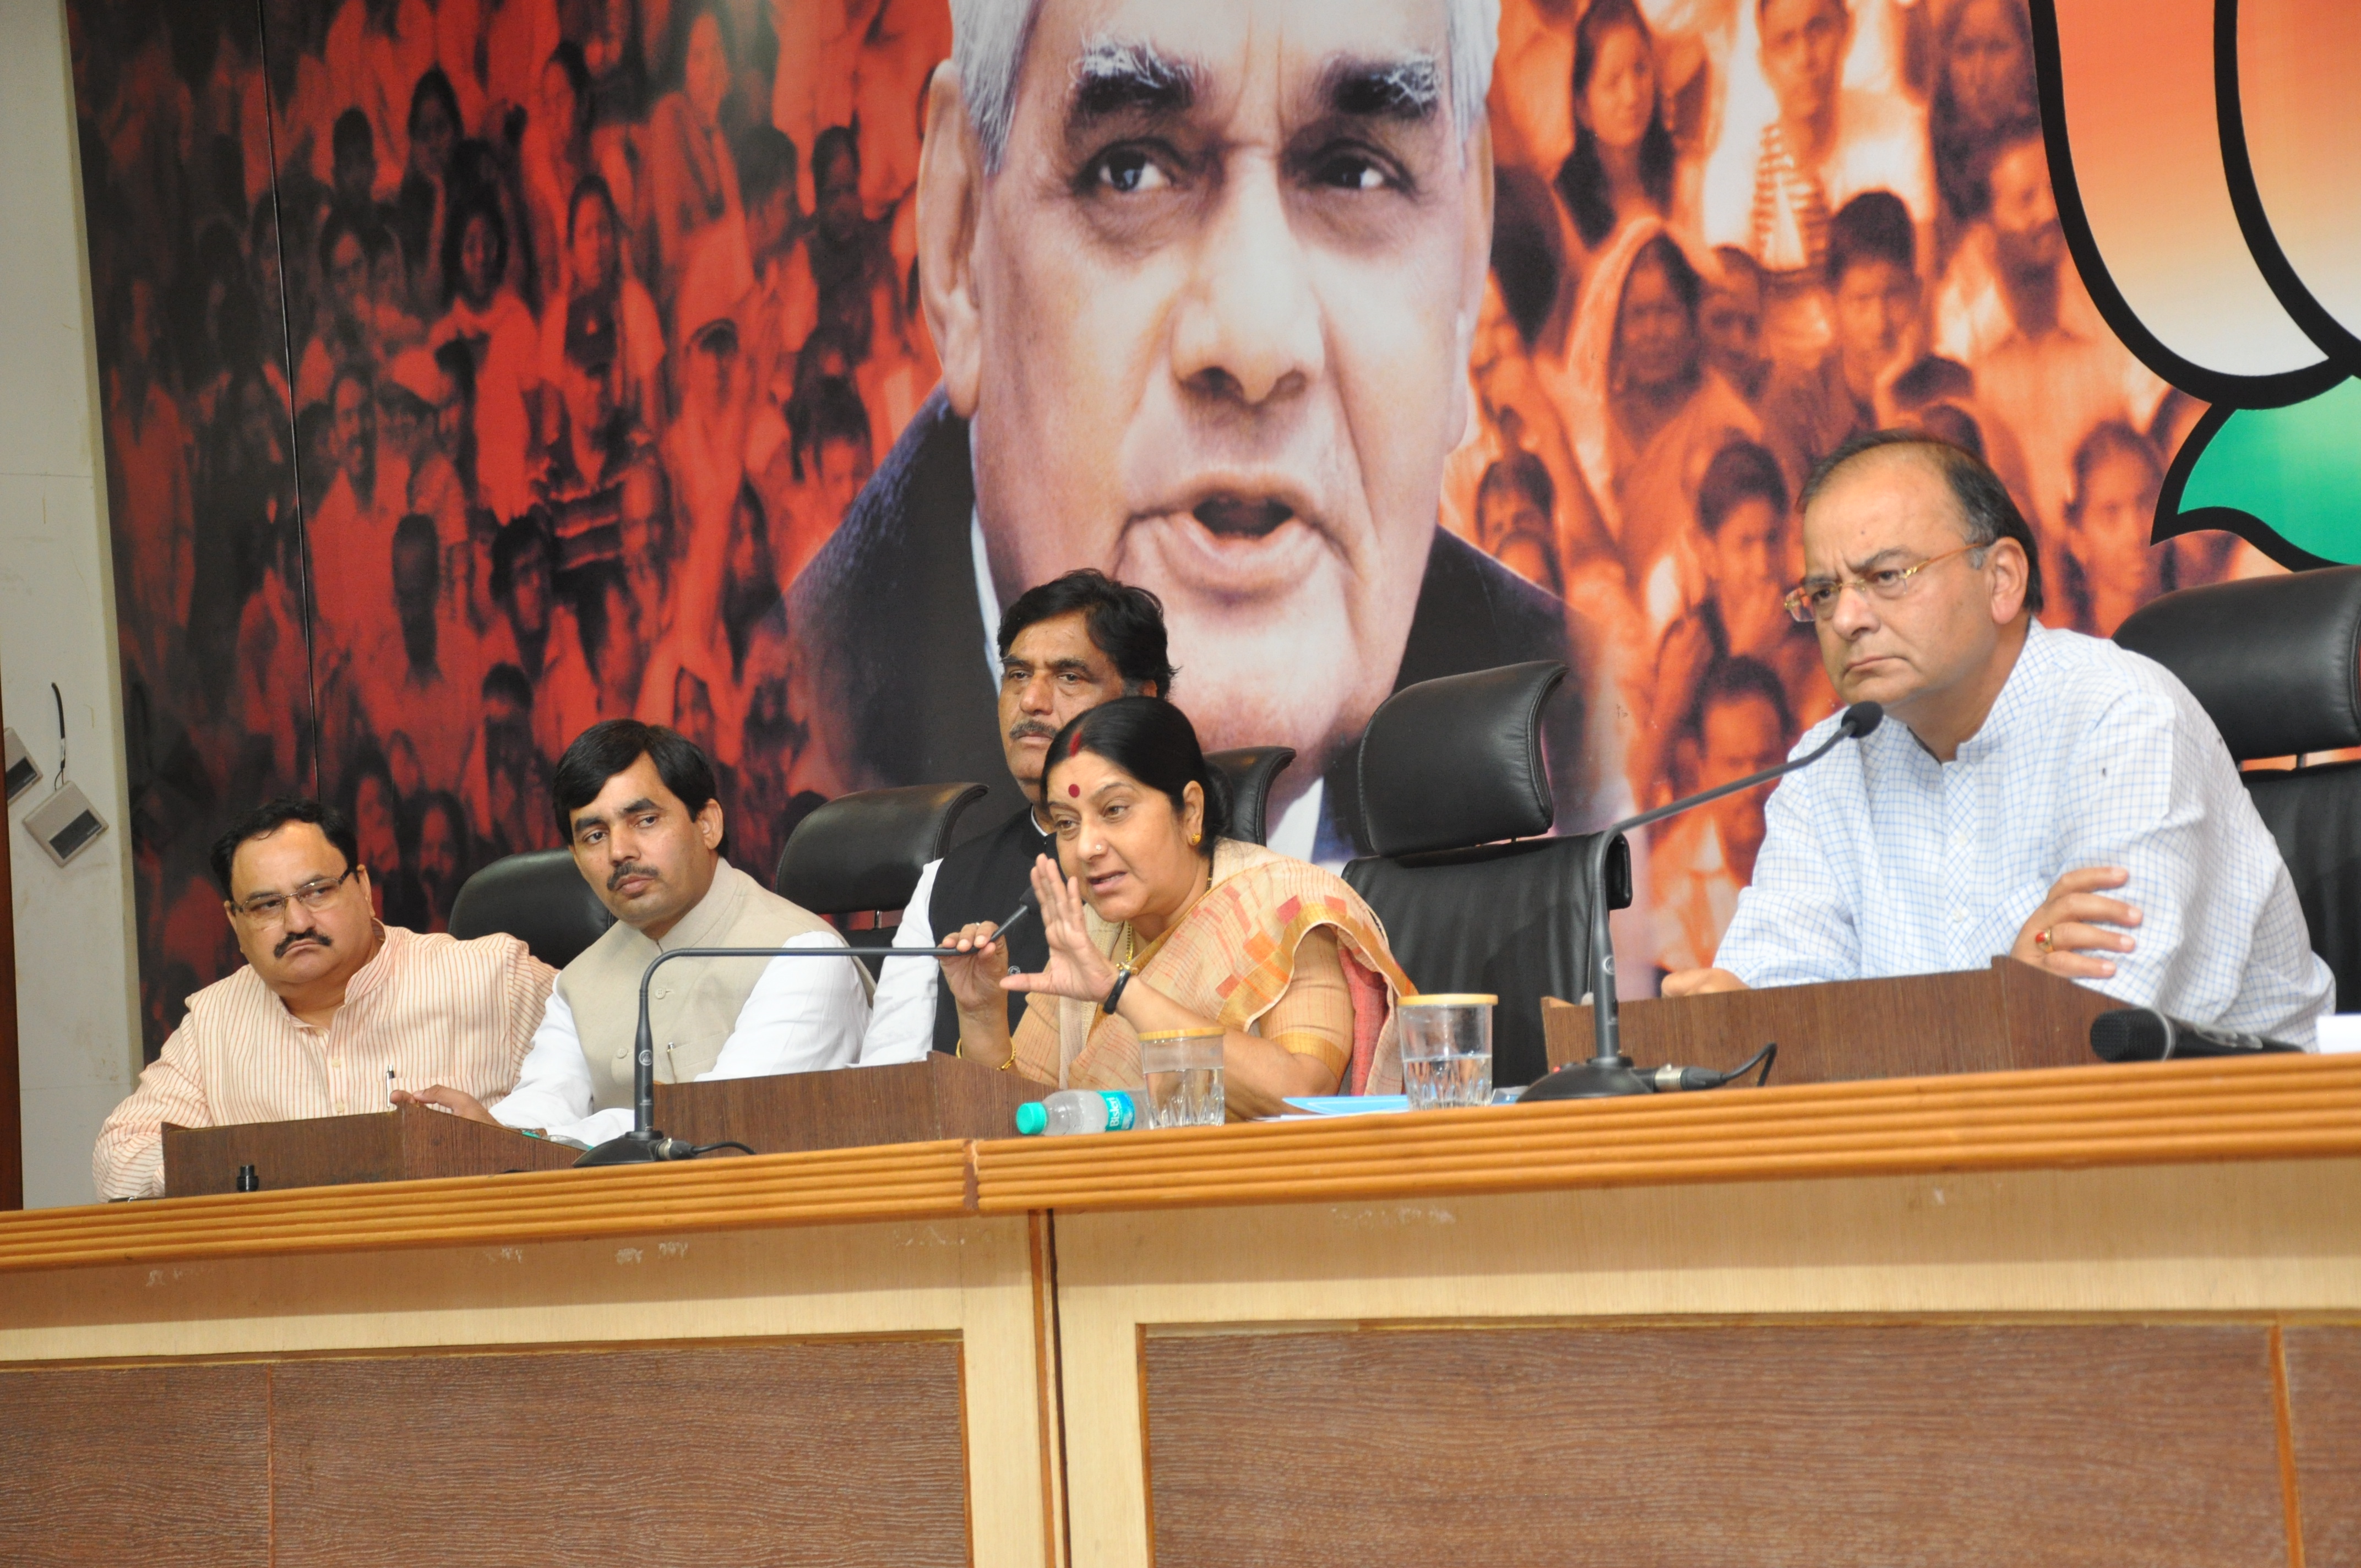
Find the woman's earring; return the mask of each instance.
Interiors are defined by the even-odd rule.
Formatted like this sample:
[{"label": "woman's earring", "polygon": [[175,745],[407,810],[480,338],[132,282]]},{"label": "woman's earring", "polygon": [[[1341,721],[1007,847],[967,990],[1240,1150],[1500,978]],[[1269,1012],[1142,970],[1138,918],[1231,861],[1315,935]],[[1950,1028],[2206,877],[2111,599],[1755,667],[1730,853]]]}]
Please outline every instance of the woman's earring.
[{"label": "woman's earring", "polygon": [[1199,847],[1202,841],[1202,832],[1193,832],[1190,835],[1189,841],[1190,847],[1193,849]]}]

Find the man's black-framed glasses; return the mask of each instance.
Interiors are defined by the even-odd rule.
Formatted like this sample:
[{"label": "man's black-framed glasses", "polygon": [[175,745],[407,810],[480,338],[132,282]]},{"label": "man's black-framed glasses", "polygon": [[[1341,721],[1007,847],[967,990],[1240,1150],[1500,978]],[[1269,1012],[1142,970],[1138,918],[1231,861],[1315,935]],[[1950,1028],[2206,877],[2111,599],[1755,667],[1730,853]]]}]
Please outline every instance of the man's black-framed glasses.
[{"label": "man's black-framed glasses", "polygon": [[296,889],[291,894],[272,894],[258,895],[233,907],[240,916],[257,925],[269,925],[281,918],[291,898],[302,904],[305,908],[316,912],[326,906],[337,894],[343,883],[353,877],[360,868],[356,863],[335,879],[315,879]]}]

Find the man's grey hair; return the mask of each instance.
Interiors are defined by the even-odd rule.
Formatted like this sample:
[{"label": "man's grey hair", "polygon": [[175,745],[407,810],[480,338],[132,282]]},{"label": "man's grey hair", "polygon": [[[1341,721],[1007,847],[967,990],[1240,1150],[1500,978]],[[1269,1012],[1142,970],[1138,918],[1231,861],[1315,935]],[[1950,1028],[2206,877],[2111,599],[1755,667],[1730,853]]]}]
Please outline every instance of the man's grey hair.
[{"label": "man's grey hair", "polygon": [[[950,0],[954,29],[953,58],[972,125],[982,148],[986,173],[998,172],[1013,127],[1018,82],[1040,0]],[[1463,151],[1484,115],[1498,44],[1501,0],[1444,0],[1451,115],[1455,143]]]}]

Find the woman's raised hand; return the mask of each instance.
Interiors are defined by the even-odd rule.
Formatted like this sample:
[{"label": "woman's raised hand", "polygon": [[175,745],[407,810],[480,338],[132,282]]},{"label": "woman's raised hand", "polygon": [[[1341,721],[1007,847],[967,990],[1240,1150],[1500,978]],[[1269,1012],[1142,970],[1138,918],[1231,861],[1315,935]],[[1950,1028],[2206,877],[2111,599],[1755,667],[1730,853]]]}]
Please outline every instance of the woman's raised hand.
[{"label": "woman's raised hand", "polygon": [[959,949],[963,956],[940,959],[946,981],[961,1011],[972,1013],[1005,1006],[1003,983],[1008,972],[1006,944],[993,940],[997,929],[994,922],[985,921],[966,925],[942,940],[941,946]]},{"label": "woman's raised hand", "polygon": [[1010,991],[1043,992],[1095,1003],[1102,1002],[1115,981],[1116,967],[1091,943],[1081,880],[1065,878],[1049,856],[1040,855],[1032,871],[1032,883],[1041,912],[1049,956],[1047,965],[1038,974],[1009,976],[1000,983]]}]

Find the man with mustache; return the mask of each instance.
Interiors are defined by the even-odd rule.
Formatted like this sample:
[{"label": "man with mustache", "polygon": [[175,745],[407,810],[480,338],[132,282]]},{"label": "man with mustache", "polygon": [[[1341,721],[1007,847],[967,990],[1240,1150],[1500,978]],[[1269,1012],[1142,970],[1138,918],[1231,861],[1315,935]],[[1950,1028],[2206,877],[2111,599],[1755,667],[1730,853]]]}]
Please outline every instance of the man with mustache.
[{"label": "man with mustache", "polygon": [[[995,778],[997,740],[982,720],[1008,590],[1089,565],[1159,596],[1206,747],[1284,743],[1301,759],[1280,781],[1273,846],[1333,864],[1354,851],[1356,742],[1378,703],[1411,681],[1567,652],[1565,606],[1436,527],[1444,461],[1469,430],[1467,364],[1489,258],[1492,176],[1486,101],[1499,16],[1491,0],[953,0],[954,54],[930,85],[916,203],[922,304],[944,378],[795,588],[789,616],[814,674],[818,740],[841,775],[861,785]],[[1560,792],[1587,814],[1602,757],[1561,757]]]},{"label": "man with mustache", "polygon": [[[554,774],[552,803],[577,868],[618,922],[560,972],[513,1092],[489,1108],[476,1095],[442,1084],[408,1097],[478,1120],[529,1129],[594,1146],[631,1130],[638,991],[645,967],[662,952],[686,947],[842,948],[844,939],[820,918],[777,896],[722,858],[725,822],[709,759],[670,729],[620,718],[594,724],[569,745]],[[727,959],[683,960],[659,972],[649,997],[656,1077],[669,1083],[826,1069],[852,1064],[869,1015],[869,970],[850,958],[825,961]]]},{"label": "man with mustache", "polygon": [[[1169,696],[1173,678],[1161,606],[1154,595],[1082,568],[1020,594],[999,621],[997,646],[1002,672],[997,716],[1005,765],[1027,803],[994,831],[963,843],[925,868],[895,937],[895,947],[931,948],[937,932],[953,932],[980,920],[1002,921],[1029,894],[1031,870],[1038,855],[1056,853],[1038,795],[1049,741],[1074,716],[1121,696]],[[860,1058],[863,1065],[923,1059],[929,1048],[956,1053],[960,1025],[956,1007],[938,1007],[939,965],[931,958],[887,960]],[[1008,938],[1010,963],[1017,970],[1038,970],[1049,960],[1045,927],[1038,916],[1015,927]],[[1021,1016],[1025,995],[1015,992],[1008,997],[1011,1028]]]},{"label": "man with mustache", "polygon": [[380,1112],[409,1085],[454,1084],[470,1095],[500,1096],[515,1083],[555,978],[517,938],[498,935],[466,941],[379,924],[372,914],[369,870],[359,861],[354,828],[342,812],[314,801],[283,798],[258,807],[214,844],[211,863],[247,966],[190,997],[188,1014],[101,1130],[93,1159],[97,1191],[107,1200],[163,1195],[160,1125],[206,1126]]}]

